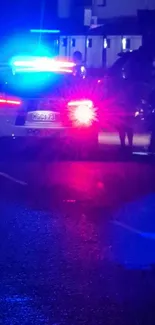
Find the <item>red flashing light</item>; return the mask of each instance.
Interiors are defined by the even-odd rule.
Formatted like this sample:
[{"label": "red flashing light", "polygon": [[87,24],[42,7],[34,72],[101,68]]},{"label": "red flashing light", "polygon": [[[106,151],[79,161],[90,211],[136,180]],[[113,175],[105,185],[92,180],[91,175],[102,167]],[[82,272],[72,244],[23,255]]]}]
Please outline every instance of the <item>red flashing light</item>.
[{"label": "red flashing light", "polygon": [[74,122],[74,123],[79,125],[90,126],[96,119],[96,111],[94,107],[93,102],[90,100],[82,100],[78,101],[72,101],[68,103],[68,107],[70,108],[70,114],[71,118]]},{"label": "red flashing light", "polygon": [[93,107],[94,106],[92,101],[90,100],[77,100],[75,101],[70,101],[68,104],[68,106],[72,107],[75,106],[86,106]]},{"label": "red flashing light", "polygon": [[20,100],[16,100],[3,98],[1,96],[0,101],[0,103],[5,104],[16,105],[20,105],[21,103],[21,101]]}]

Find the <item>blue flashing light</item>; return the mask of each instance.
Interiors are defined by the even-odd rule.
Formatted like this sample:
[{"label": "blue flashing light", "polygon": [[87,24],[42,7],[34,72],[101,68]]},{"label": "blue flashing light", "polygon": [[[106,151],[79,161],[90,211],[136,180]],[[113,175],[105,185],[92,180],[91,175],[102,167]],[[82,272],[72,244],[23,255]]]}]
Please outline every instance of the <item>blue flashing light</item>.
[{"label": "blue flashing light", "polygon": [[60,32],[60,30],[54,29],[56,30],[44,29],[31,29],[30,32],[33,33],[44,33],[59,34]]},{"label": "blue flashing light", "polygon": [[14,72],[70,72],[74,71],[72,70],[75,65],[73,62],[70,62],[58,61],[53,58],[48,57],[24,56],[23,57],[17,56],[19,57],[14,57],[11,61],[11,66]]},{"label": "blue flashing light", "polygon": [[15,67],[19,67],[30,68],[30,67],[35,68],[39,66],[43,68],[48,65],[51,61],[51,59],[47,57],[31,56],[23,56],[19,57],[14,57],[11,62],[11,65]]}]

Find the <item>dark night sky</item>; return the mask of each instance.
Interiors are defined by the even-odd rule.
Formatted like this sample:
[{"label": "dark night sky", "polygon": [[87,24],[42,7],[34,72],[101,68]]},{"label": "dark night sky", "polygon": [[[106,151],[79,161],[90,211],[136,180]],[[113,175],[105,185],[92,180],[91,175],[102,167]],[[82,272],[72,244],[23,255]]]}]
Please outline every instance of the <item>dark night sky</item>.
[{"label": "dark night sky", "polygon": [[40,28],[41,16],[42,8],[44,2],[44,28],[49,28],[53,26],[55,19],[56,21],[57,9],[57,1],[55,0],[4,0],[1,5],[1,10],[0,25],[1,31],[4,31],[9,32],[11,28],[12,29],[17,29],[15,30],[21,29]]},{"label": "dark night sky", "polygon": [[45,8],[44,13],[43,26],[41,26],[41,16],[42,0],[4,0],[3,5],[1,3],[0,28],[0,62],[4,62],[13,55],[18,54],[19,51],[24,53],[27,51],[32,52],[36,50],[36,44],[39,44],[39,34],[32,34],[28,31],[31,29],[37,29],[41,28],[48,29],[55,29],[59,28],[57,21],[57,0],[45,0]]}]

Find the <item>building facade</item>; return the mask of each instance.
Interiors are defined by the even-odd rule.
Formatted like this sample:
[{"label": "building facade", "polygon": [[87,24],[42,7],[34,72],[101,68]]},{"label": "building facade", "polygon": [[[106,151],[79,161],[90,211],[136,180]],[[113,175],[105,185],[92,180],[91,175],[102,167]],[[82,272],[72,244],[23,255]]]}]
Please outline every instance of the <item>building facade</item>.
[{"label": "building facade", "polygon": [[155,8],[155,1],[153,0],[133,0],[127,1],[117,0],[92,0],[92,12],[93,16],[95,16],[99,19],[109,19],[117,17],[119,17],[136,16],[138,10],[154,10]]},{"label": "building facade", "polygon": [[87,25],[91,23],[99,23],[104,21],[110,19],[121,17],[133,17],[137,15],[137,10],[155,10],[155,0],[132,0],[128,1],[122,0],[69,0],[58,0],[58,16],[61,18],[68,18],[78,16],[76,15],[80,16],[80,19],[83,19],[83,23]]},{"label": "building facade", "polygon": [[135,50],[139,48],[142,44],[142,35],[108,35],[105,37],[101,35],[93,35],[88,35],[61,35],[59,41],[59,56],[64,57],[73,58],[75,52],[80,51],[84,62],[88,68],[105,68],[109,67],[116,61],[118,57],[118,53]]}]

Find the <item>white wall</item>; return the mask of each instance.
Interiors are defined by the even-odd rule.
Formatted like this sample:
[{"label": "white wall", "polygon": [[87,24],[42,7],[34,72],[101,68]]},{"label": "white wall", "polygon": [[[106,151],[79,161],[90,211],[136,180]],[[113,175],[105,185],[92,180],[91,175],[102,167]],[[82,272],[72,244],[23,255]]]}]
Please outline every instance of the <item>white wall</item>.
[{"label": "white wall", "polygon": [[102,62],[103,44],[103,36],[91,36],[87,38],[93,39],[92,40],[92,47],[87,47],[87,66],[90,67],[97,68],[102,67]]},{"label": "white wall", "polygon": [[[71,36],[62,36],[60,37],[59,54],[61,56],[73,57],[73,53],[76,51],[80,51],[82,53],[83,61],[85,58],[85,51],[86,37],[82,35],[73,35]],[[64,47],[63,44],[63,39],[66,38],[67,38],[67,47]],[[75,42],[75,46],[73,46],[73,42]]]},{"label": "white wall", "polygon": [[[59,53],[60,56],[66,56],[72,58],[75,51],[79,51],[82,53],[83,61],[85,61],[85,55],[86,57],[86,62],[88,67],[91,67],[98,68],[102,66],[102,61],[103,41],[103,36],[88,36],[88,41],[89,39],[93,42],[91,47],[88,46],[87,37],[82,35],[73,35],[71,36],[67,36],[67,43],[67,47],[63,47],[63,40],[66,36],[61,36],[60,38]],[[75,46],[73,46],[73,41],[75,42]]]},{"label": "white wall", "polygon": [[116,55],[122,51],[122,43],[121,41],[122,37],[120,36],[108,36],[107,39],[110,39],[110,47],[106,49],[106,66],[108,67],[112,65],[116,60],[119,57]]},{"label": "white wall", "polygon": [[142,44],[142,36],[131,36],[131,49],[134,50],[139,48]]},{"label": "white wall", "polygon": [[[59,55],[63,57],[66,56],[68,56],[68,37],[64,35],[60,37],[59,44]],[[67,47],[63,46],[63,39],[67,39]]]},{"label": "white wall", "polygon": [[[107,38],[111,39],[110,40],[110,48],[107,48],[106,51],[106,66],[108,67],[112,65],[118,58],[118,53],[122,52],[122,36],[108,36]],[[131,35],[130,37],[129,35],[127,36],[124,35],[123,38],[131,39],[130,40],[130,48],[131,52],[133,50],[139,49],[139,48],[142,44],[142,36],[139,35],[135,36]],[[126,50],[127,51],[130,49]],[[124,51],[125,53],[125,50]]]},{"label": "white wall", "polygon": [[[74,52],[79,51],[82,53],[82,57],[84,61],[85,58],[85,51],[86,37],[82,35],[76,36],[78,35],[74,36],[74,35],[69,37],[69,56],[72,57],[73,57]],[[73,48],[72,44],[73,46],[73,41],[75,41],[75,45]]]},{"label": "white wall", "polygon": [[[88,36],[88,38],[85,37],[87,36],[81,35],[75,35],[70,36],[61,36],[60,38],[59,55],[62,57],[66,56],[67,57],[73,58],[74,51],[78,51],[82,52],[83,60],[85,60],[85,53],[86,55],[86,61],[87,67],[98,68],[102,67],[102,58],[104,47],[104,41],[103,36]],[[110,40],[110,47],[105,49],[106,53],[106,66],[108,67],[112,65],[117,59],[118,57],[118,52],[119,54],[122,50],[122,36],[116,36],[110,35],[106,38]],[[124,35],[125,38],[130,39],[130,50],[134,50],[139,48],[141,46],[142,42],[142,37],[140,36],[126,36]],[[67,47],[63,47],[63,39],[64,39],[67,38]],[[85,40],[89,40],[90,39],[92,43],[91,47],[88,47],[88,42]],[[75,40],[75,46],[71,46],[73,45],[73,40]]]},{"label": "white wall", "polygon": [[121,16],[131,16],[136,15],[138,9],[155,9],[155,0],[129,0],[131,1],[125,0],[106,0],[106,6],[97,6],[97,1],[99,0],[93,0],[94,5],[93,6],[93,15],[95,15],[99,18],[111,18]]}]

